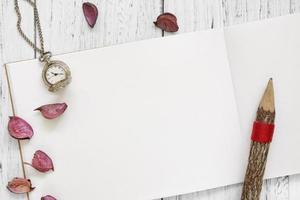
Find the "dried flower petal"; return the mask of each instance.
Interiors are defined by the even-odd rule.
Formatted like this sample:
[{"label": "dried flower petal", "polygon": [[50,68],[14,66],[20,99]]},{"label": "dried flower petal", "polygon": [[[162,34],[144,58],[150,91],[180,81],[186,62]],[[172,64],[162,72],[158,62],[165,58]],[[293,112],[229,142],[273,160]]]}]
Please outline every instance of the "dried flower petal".
[{"label": "dried flower petal", "polygon": [[54,171],[54,168],[53,163],[50,157],[44,152],[40,150],[36,151],[32,160],[32,167],[39,171],[44,173],[49,171],[52,170]]},{"label": "dried flower petal", "polygon": [[177,20],[176,16],[170,13],[163,13],[157,17],[157,21],[153,23],[155,24],[155,25],[165,31],[170,32],[177,32],[179,28],[177,24]]},{"label": "dried flower petal", "polygon": [[20,194],[31,192],[34,188],[32,188],[32,185],[30,180],[29,179],[19,178],[14,178],[12,181],[8,182],[7,188],[9,188],[7,189],[13,193]]},{"label": "dried flower petal", "polygon": [[84,2],[86,3],[83,3],[82,8],[83,8],[83,12],[87,22],[92,29],[96,23],[98,16],[98,11],[97,7],[93,4],[88,2]]},{"label": "dried flower petal", "polygon": [[68,107],[66,103],[56,103],[54,104],[50,104],[44,105],[40,107],[35,109],[35,111],[37,110],[41,112],[44,117],[48,119],[53,119],[63,114],[67,108]]},{"label": "dried flower petal", "polygon": [[33,130],[29,123],[28,123],[23,119],[19,117],[15,116],[12,117],[11,116],[8,124],[8,130],[11,136],[16,139],[20,140],[29,139],[34,135]]},{"label": "dried flower petal", "polygon": [[41,200],[57,200],[57,199],[50,195],[49,195],[42,197]]}]

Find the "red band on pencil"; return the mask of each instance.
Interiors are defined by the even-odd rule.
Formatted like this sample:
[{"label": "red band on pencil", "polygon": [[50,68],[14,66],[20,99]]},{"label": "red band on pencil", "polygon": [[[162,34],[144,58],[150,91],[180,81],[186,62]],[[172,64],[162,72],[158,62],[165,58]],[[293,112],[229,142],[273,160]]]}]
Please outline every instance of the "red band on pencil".
[{"label": "red band on pencil", "polygon": [[275,126],[274,124],[268,124],[256,121],[255,121],[253,125],[253,129],[251,138],[253,142],[254,141],[262,143],[270,143],[272,140],[273,135]]}]

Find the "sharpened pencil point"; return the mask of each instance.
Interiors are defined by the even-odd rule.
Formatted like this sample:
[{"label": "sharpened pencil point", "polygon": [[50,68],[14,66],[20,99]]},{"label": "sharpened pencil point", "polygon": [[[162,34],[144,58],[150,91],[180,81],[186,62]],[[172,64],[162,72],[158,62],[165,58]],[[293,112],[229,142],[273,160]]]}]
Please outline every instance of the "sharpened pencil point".
[{"label": "sharpened pencil point", "polygon": [[274,95],[273,80],[274,79],[270,78],[267,86],[263,96],[260,103],[259,107],[266,111],[275,112],[275,106]]}]

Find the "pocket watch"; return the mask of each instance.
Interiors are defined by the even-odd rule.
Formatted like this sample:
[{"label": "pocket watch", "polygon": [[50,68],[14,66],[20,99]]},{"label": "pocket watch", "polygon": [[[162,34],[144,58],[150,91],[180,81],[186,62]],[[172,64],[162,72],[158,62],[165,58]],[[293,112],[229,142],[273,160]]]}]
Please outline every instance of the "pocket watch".
[{"label": "pocket watch", "polygon": [[68,85],[71,81],[71,72],[69,68],[64,62],[56,60],[50,60],[51,55],[50,53],[48,54],[44,54],[44,56],[39,60],[45,63],[43,68],[42,77],[44,82],[48,88],[49,91],[54,92]]},{"label": "pocket watch", "polygon": [[26,0],[33,8],[34,12],[34,20],[37,26],[38,34],[40,42],[40,46],[39,48],[35,42],[30,40],[30,38],[26,35],[22,29],[21,24],[22,18],[19,6],[18,0],[13,1],[15,5],[15,9],[17,16],[17,29],[24,40],[37,52],[41,55],[39,61],[43,63],[44,67],[42,73],[42,77],[49,91],[54,92],[68,85],[71,81],[71,73],[69,68],[64,62],[55,60],[51,60],[51,52],[45,52],[43,35],[41,27],[39,15],[37,7],[35,1]]}]

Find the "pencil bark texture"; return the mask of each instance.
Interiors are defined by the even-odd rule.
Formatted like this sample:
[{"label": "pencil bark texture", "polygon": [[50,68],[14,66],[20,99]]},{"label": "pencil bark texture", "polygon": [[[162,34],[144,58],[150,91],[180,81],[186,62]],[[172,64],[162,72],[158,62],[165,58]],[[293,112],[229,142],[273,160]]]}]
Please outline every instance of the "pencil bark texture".
[{"label": "pencil bark texture", "polygon": [[[245,177],[241,200],[259,200],[263,182],[263,177],[267,160],[270,143],[263,143],[252,141],[251,144],[250,152],[248,160],[248,165]],[[268,124],[274,124],[275,119],[274,96],[273,91],[272,80],[270,80],[268,86],[262,99],[259,107],[257,113],[256,121]]]},{"label": "pencil bark texture", "polygon": [[269,147],[269,143],[263,144],[264,143],[254,142],[252,140],[249,159],[249,161],[244,184],[242,196],[242,200],[259,200],[263,182],[263,177],[265,169],[266,163]]}]

